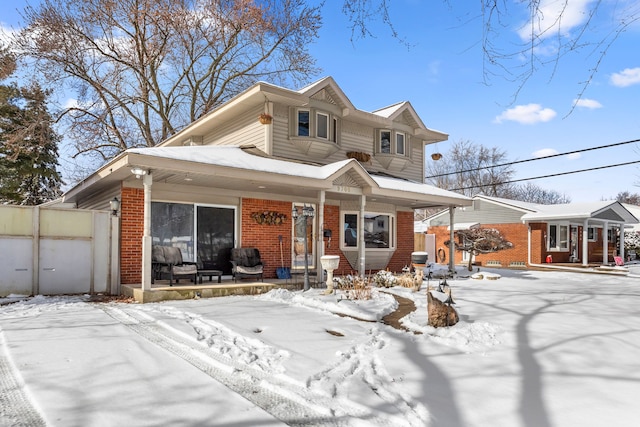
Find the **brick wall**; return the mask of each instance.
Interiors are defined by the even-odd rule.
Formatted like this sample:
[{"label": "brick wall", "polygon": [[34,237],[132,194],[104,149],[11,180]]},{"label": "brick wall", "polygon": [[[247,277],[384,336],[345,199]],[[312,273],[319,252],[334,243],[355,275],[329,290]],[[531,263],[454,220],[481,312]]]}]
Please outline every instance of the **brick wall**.
[{"label": "brick wall", "polygon": [[141,284],[142,244],[144,213],[144,191],[141,189],[123,187],[121,190],[121,211],[120,215],[121,227],[120,252],[121,283],[126,284]]},{"label": "brick wall", "polygon": [[410,265],[411,261],[411,254],[414,250],[414,217],[413,212],[397,212],[396,219],[397,224],[396,245],[396,249],[387,267],[388,270],[394,272],[401,272],[404,266]]},{"label": "brick wall", "polygon": [[[261,258],[264,264],[264,278],[277,278],[276,270],[281,264],[279,236],[282,236],[282,247],[285,268],[291,266],[291,237],[292,233],[291,202],[286,202],[247,198],[242,198],[241,218],[242,238],[240,242],[240,247],[256,247],[260,252]],[[275,211],[286,215],[286,221],[278,225],[259,224],[250,216],[253,212]]]},{"label": "brick wall", "polygon": [[[513,223],[511,224],[494,224],[480,225],[484,228],[495,228],[509,241],[513,244],[512,248],[488,254],[475,255],[475,263],[479,265],[486,265],[488,261],[498,261],[502,267],[509,267],[511,263],[527,263],[527,225],[523,224]],[[436,250],[438,253],[440,248],[444,249],[446,255],[446,259],[444,262],[438,258],[437,262],[441,264],[448,264],[449,248],[443,244],[449,239],[449,231],[447,226],[429,227],[427,233],[436,235]],[[462,257],[463,253],[460,251],[454,251],[454,264],[462,264]],[[431,256],[430,261],[436,261]]]}]

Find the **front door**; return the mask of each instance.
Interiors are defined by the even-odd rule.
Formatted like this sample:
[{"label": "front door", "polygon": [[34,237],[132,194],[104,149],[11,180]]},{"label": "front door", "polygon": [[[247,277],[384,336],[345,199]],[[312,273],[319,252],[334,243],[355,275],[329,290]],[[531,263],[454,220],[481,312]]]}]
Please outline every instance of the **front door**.
[{"label": "front door", "polygon": [[570,240],[569,244],[570,252],[570,262],[579,262],[580,258],[580,235],[578,231],[578,226],[572,225],[570,231]]}]

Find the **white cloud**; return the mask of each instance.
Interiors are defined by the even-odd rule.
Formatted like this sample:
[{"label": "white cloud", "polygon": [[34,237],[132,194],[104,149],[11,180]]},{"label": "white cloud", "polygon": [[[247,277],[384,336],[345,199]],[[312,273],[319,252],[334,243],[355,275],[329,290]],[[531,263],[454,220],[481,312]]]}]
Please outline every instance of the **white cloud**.
[{"label": "white cloud", "polygon": [[539,104],[534,104],[520,105],[505,111],[495,118],[494,123],[501,123],[504,121],[514,121],[523,124],[533,124],[541,122],[546,122],[551,120],[558,114],[552,109],[548,108],[544,108]]},{"label": "white cloud", "polygon": [[545,149],[538,150],[532,153],[533,157],[538,158],[545,157],[557,154],[559,154],[560,153],[556,150],[552,148],[543,148]]},{"label": "white cloud", "polygon": [[582,99],[578,99],[574,100],[574,105],[577,107],[581,107],[591,109],[595,109],[602,108],[602,104],[599,102],[595,100],[591,99],[581,98]]},{"label": "white cloud", "polygon": [[567,154],[567,159],[571,160],[575,160],[581,158],[581,153],[573,153],[568,155]]},{"label": "white cloud", "polygon": [[640,84],[640,67],[635,68],[628,68],[618,73],[612,73],[610,80],[611,84],[618,87],[625,87],[636,84]]},{"label": "white cloud", "polygon": [[[533,158],[541,158],[555,155],[560,154],[556,149],[550,148],[543,148],[532,153]],[[581,157],[581,153],[573,153],[566,156],[568,160],[575,160]]]},{"label": "white cloud", "polygon": [[538,6],[538,10],[536,15],[517,31],[522,40],[526,41],[531,40],[532,32],[534,37],[540,39],[544,39],[557,36],[559,34],[566,35],[575,27],[584,23],[589,16],[588,9],[590,5],[594,0],[542,0]]}]

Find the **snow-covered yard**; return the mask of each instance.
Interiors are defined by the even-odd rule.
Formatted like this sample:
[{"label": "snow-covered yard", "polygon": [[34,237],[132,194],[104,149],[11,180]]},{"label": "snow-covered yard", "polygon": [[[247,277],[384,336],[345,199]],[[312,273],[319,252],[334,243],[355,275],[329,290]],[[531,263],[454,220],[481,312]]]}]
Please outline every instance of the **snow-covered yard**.
[{"label": "snow-covered yard", "polygon": [[418,293],[400,287],[383,290],[414,300],[417,310],[402,320],[412,332],[398,330],[376,321],[396,308],[396,300],[388,293],[374,291],[372,300],[353,302],[313,289],[305,293],[276,290],[258,297],[233,297],[147,304],[87,303],[83,297],[38,297],[0,307],[0,425],[109,426],[261,426],[284,425],[396,426],[637,426],[640,412],[640,278],[584,273],[494,270],[493,280],[460,277],[449,281],[461,320],[456,326],[437,330],[426,326],[426,282]]}]

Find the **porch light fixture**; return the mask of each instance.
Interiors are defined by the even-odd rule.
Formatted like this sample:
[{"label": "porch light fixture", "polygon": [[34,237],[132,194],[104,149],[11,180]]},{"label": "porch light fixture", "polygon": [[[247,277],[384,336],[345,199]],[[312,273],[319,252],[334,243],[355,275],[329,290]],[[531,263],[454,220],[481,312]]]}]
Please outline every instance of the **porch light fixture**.
[{"label": "porch light fixture", "polygon": [[131,173],[135,175],[137,179],[140,179],[140,177],[147,174],[147,172],[146,170],[139,167],[135,167],[131,169]]},{"label": "porch light fixture", "polygon": [[115,198],[109,202],[110,208],[113,216],[117,216],[120,206],[120,202],[117,197],[113,197]]},{"label": "porch light fixture", "polygon": [[297,222],[300,217],[304,220],[304,291],[308,291],[310,289],[309,274],[308,256],[308,252],[307,233],[308,223],[307,219],[315,217],[315,212],[312,206],[308,206],[305,204],[302,209],[302,215],[299,214],[298,209],[295,205],[292,209],[292,217],[294,221],[294,229]]}]

